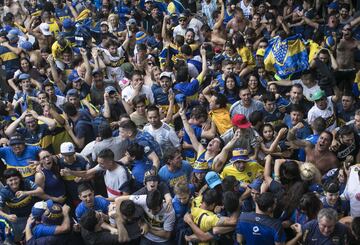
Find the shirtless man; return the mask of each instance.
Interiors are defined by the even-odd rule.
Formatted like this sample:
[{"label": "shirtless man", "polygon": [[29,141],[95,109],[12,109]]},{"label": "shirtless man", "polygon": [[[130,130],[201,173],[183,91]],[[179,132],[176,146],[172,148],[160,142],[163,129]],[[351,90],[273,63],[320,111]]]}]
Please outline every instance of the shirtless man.
[{"label": "shirtless man", "polygon": [[333,152],[331,152],[329,148],[332,142],[333,137],[331,133],[327,131],[325,131],[320,134],[320,136],[314,148],[306,148],[306,162],[310,162],[314,164],[320,171],[323,176],[327,171],[331,170],[329,169],[337,168],[339,164],[339,162],[336,156]]},{"label": "shirtless man", "polygon": [[356,50],[360,48],[360,43],[352,37],[352,33],[351,26],[348,24],[342,28],[343,37],[338,43],[336,49],[336,59],[338,66],[338,70],[335,74],[336,79],[340,90],[347,90],[352,91],[352,84],[354,80],[356,74],[355,67],[355,59],[354,54]]},{"label": "shirtless man", "polygon": [[241,32],[245,32],[244,31],[248,23],[248,21],[244,16],[242,9],[236,7],[234,11],[234,17],[228,23],[226,27],[227,32],[231,37],[233,33]]},{"label": "shirtless man", "polygon": [[225,43],[226,42],[224,33],[223,24],[225,13],[225,7],[223,1],[224,0],[219,0],[219,3],[221,7],[221,12],[215,17],[215,21],[216,21],[213,27],[213,31],[208,25],[204,24],[200,30],[205,42],[209,42],[213,43],[215,47],[218,46],[222,48]]}]

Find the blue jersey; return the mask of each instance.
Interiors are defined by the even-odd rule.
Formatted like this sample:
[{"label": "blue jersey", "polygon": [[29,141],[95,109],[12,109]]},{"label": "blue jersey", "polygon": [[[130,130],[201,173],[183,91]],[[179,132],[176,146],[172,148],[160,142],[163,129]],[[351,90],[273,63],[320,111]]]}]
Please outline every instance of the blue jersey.
[{"label": "blue jersey", "polygon": [[[64,158],[60,158],[58,162],[59,168],[62,169],[67,168],[74,171],[80,171],[87,170],[89,166],[89,164],[87,160],[83,157],[79,155],[76,155],[76,159],[74,163],[70,164],[65,163]],[[63,178],[68,196],[69,197],[74,200],[78,200],[78,194],[77,190],[79,183],[78,183],[74,181],[76,177],[72,175],[68,175],[70,176],[63,176]]]},{"label": "blue jersey", "polygon": [[68,6],[64,5],[64,6],[61,7],[63,8],[59,8],[55,7],[55,16],[62,22],[67,18],[72,18],[72,14],[70,8]]},{"label": "blue jersey", "polygon": [[12,77],[15,71],[19,69],[20,67],[20,63],[19,58],[16,54],[6,47],[0,45],[0,58],[5,69],[8,74],[7,77]]},{"label": "blue jersey", "polygon": [[[103,197],[97,196],[94,199],[94,205],[93,209],[96,211],[103,212],[101,213],[107,214],[108,212],[108,207],[110,203],[110,202]],[[75,214],[78,221],[80,221],[81,218],[84,213],[86,213],[89,209],[85,204],[84,202],[81,202],[77,207],[75,211]]]},{"label": "blue jersey", "polygon": [[65,186],[63,181],[60,177],[56,175],[50,170],[46,169],[42,169],[45,179],[44,186],[44,192],[48,195],[55,197],[59,197],[65,195]]},{"label": "blue jersey", "polygon": [[177,219],[182,219],[187,212],[190,212],[190,206],[187,202],[187,204],[182,204],[179,199],[175,196],[172,200],[172,203],[175,213]]},{"label": "blue jersey", "polygon": [[142,187],[144,182],[144,173],[152,168],[152,164],[148,159],[144,158],[140,160],[134,160],[134,162],[132,164],[132,170],[131,168],[132,175],[133,175],[138,187]]},{"label": "blue jersey", "polygon": [[32,233],[33,235],[36,239],[42,237],[51,236],[55,235],[56,226],[54,225],[48,225],[40,223],[41,224],[36,224],[32,229]]},{"label": "blue jersey", "polygon": [[318,244],[324,245],[345,244],[347,244],[349,233],[348,228],[344,225],[337,222],[335,226],[335,228],[331,235],[327,236],[325,236],[320,232],[318,222],[317,220],[314,220],[307,223],[303,226],[302,225],[303,237],[303,244],[312,245],[320,245]]},{"label": "blue jersey", "polygon": [[[187,160],[192,162],[193,161],[195,160],[196,154],[194,150],[192,149],[185,149],[184,152],[184,154]],[[201,140],[202,128],[201,126],[195,125],[190,125],[192,128],[196,137],[199,141]],[[183,141],[191,145],[191,141],[189,135],[185,132],[184,136],[183,137]]]},{"label": "blue jersey", "polygon": [[157,141],[155,141],[154,137],[149,133],[148,132],[138,131],[137,135],[136,135],[134,143],[135,142],[136,142],[144,147],[145,156],[147,156],[153,152],[155,152],[159,159],[161,158],[161,151],[160,146]]},{"label": "blue jersey", "polygon": [[31,180],[34,180],[34,170],[29,167],[29,163],[28,162],[29,160],[34,161],[32,160],[37,160],[38,153],[40,152],[41,148],[37,146],[25,146],[25,148],[22,154],[21,155],[17,155],[12,151],[11,147],[4,147],[0,148],[0,158],[3,159],[5,164],[7,168],[15,168],[21,173],[24,178],[27,178]]},{"label": "blue jersey", "polygon": [[280,221],[276,219],[270,217],[265,215],[252,212],[250,213],[242,213],[237,224],[236,229],[236,233],[242,235],[247,245],[272,245],[276,242],[281,243],[286,241],[286,237],[284,232]]},{"label": "blue jersey", "polygon": [[[15,192],[12,191],[8,185],[5,186],[5,187],[0,190],[0,207],[3,211],[5,207],[9,209],[10,213],[13,214],[17,215],[19,217],[26,217],[30,215],[33,205],[36,201],[34,197],[26,195],[20,196],[22,197],[17,197],[15,196]],[[35,190],[38,186],[33,182],[29,180],[25,179],[23,181],[23,187],[20,191],[26,191]]]},{"label": "blue jersey", "polygon": [[160,169],[158,174],[161,180],[167,184],[172,192],[174,187],[176,183],[181,182],[179,181],[189,182],[192,171],[192,167],[191,166],[188,162],[184,161],[182,161],[181,168],[177,170],[174,172],[169,171],[167,164]]}]

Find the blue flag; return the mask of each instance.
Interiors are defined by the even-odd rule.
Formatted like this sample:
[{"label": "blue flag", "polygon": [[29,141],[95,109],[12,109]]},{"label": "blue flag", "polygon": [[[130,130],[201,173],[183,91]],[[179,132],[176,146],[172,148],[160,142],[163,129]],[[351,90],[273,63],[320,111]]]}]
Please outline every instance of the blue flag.
[{"label": "blue flag", "polygon": [[279,36],[277,36],[270,40],[268,46],[265,51],[264,60],[266,70],[275,72],[277,77],[281,79],[288,79],[290,75],[301,72],[309,68],[308,58],[308,54],[304,43],[300,35],[298,34],[282,40]]}]

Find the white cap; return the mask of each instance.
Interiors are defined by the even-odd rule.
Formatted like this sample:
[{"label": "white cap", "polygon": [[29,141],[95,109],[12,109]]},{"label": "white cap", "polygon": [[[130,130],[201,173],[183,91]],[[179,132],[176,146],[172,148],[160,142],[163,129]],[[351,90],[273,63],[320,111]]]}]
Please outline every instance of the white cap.
[{"label": "white cap", "polygon": [[160,79],[164,77],[166,77],[170,79],[171,80],[172,80],[173,74],[172,72],[165,72],[167,71],[163,72],[160,74]]},{"label": "white cap", "polygon": [[68,154],[74,154],[75,152],[75,148],[73,143],[69,142],[65,142],[61,144],[60,149],[61,154],[67,155]]},{"label": "white cap", "polygon": [[45,23],[41,23],[39,27],[43,35],[48,36],[52,35],[51,31],[50,33],[50,28],[49,24]]}]

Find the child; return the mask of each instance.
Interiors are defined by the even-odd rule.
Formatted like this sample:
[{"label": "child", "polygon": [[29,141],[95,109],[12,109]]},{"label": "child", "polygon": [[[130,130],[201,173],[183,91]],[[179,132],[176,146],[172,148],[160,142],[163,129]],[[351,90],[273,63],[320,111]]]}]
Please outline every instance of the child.
[{"label": "child", "polygon": [[337,211],[339,219],[345,216],[347,216],[348,210],[349,212],[346,202],[342,201],[340,198],[339,190],[339,186],[338,183],[334,182],[330,182],[324,185],[324,195],[326,196],[321,197],[321,200],[324,208],[331,208]]},{"label": "child", "polygon": [[281,149],[279,145],[280,140],[286,135],[288,129],[284,128],[280,129],[280,130],[276,137],[275,138],[275,133],[274,128],[271,124],[267,123],[265,124],[264,124],[261,130],[261,135],[263,140],[261,143],[260,149],[259,156],[258,156],[261,161],[264,160],[265,155],[270,154],[272,154],[281,153]]}]

